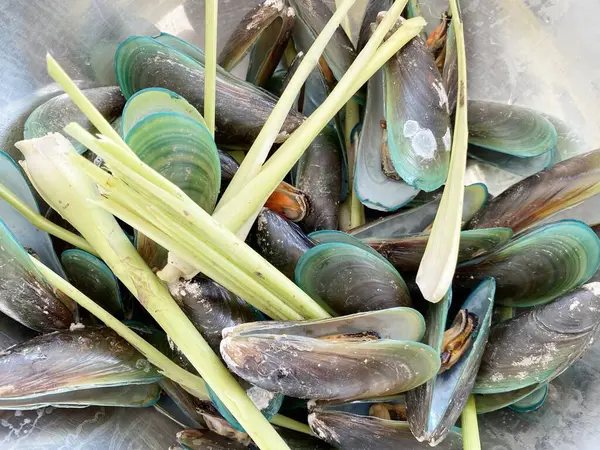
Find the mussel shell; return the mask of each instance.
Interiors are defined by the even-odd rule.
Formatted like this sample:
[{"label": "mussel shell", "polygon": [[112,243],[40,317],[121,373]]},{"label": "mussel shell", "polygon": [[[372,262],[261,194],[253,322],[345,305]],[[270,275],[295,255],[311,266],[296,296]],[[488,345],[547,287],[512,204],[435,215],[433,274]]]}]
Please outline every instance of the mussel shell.
[{"label": "mussel shell", "polygon": [[22,324],[38,332],[45,332],[68,328],[74,320],[71,300],[49,284],[31,260],[29,255],[2,221],[0,220],[0,287],[0,311]]},{"label": "mussel shell", "polygon": [[263,209],[259,215],[256,222],[255,242],[257,251],[270,263],[290,279],[294,280],[294,272],[297,262],[303,254],[315,245],[302,231],[300,227],[268,209]]},{"label": "mussel shell", "polygon": [[492,328],[473,392],[484,394],[511,391],[535,384],[546,382],[557,376],[581,356],[591,345],[596,337],[600,324],[600,283],[591,283],[564,295],[552,302],[525,312],[509,320],[499,323]]},{"label": "mussel shell", "polygon": [[32,410],[49,406],[65,408],[82,408],[90,406],[135,407],[146,407],[153,406],[158,400],[160,396],[160,387],[157,383],[146,384],[127,385],[78,390],[38,396],[24,399],[0,399],[0,410]]},{"label": "mussel shell", "polygon": [[432,55],[422,38],[418,36],[414,38],[389,60],[384,67],[385,104],[389,153],[395,170],[404,181],[413,187],[427,191],[435,190],[445,183],[449,167],[451,143],[450,120],[448,106],[448,99],[443,82]]},{"label": "mussel shell", "polygon": [[[322,439],[339,448],[357,450],[369,450],[373,449],[390,450],[404,449],[409,450],[423,450],[431,448],[429,444],[417,441],[411,432],[408,423],[404,421],[387,420],[375,417],[368,416],[368,409],[375,401],[357,401],[349,403],[329,406],[317,404],[312,407],[308,418],[309,424],[314,433]],[[459,429],[453,429],[442,443],[435,448],[442,450],[458,450],[462,448],[462,437]]]},{"label": "mussel shell", "polygon": [[[67,93],[57,96],[42,104],[31,113],[24,125],[24,139],[30,139],[42,137],[49,133],[56,132],[63,132],[63,128],[71,122],[76,122],[92,133],[97,131],[89,120],[71,100]],[[117,118],[121,113],[125,104],[125,100],[118,86],[83,89],[84,95],[109,122]],[[86,149],[75,138],[68,137],[77,151],[82,154]]]},{"label": "mussel shell", "polygon": [[[440,365],[439,356],[432,348],[415,341],[422,337],[424,330],[423,318],[418,312],[409,308],[394,308],[386,310],[336,318],[299,322],[269,322],[240,325],[232,329],[224,330],[221,353],[230,370],[251,383],[272,392],[279,392],[292,397],[320,399],[346,399],[390,395],[416,387],[436,374]],[[318,338],[325,336],[362,333],[366,331],[377,333],[381,339],[369,341],[338,343],[334,340]]]},{"label": "mussel shell", "polygon": [[[339,81],[346,72],[356,57],[356,53],[352,43],[342,28],[338,27],[330,40],[323,53],[324,58],[331,69],[335,78]],[[294,9],[297,15],[296,27],[303,27],[307,28],[313,37],[317,37],[331,18],[332,13],[328,6],[321,0],[290,0],[290,4]],[[298,49],[306,54],[309,48],[301,45]]]},{"label": "mussel shell", "polygon": [[[27,219],[4,200],[0,198],[0,218],[13,234],[18,242],[26,249],[30,249],[39,257],[41,261],[55,272],[64,277],[64,272],[53,248],[50,236],[30,223]],[[8,153],[0,151],[0,182],[31,209],[40,214],[40,211],[31,187],[20,168]],[[73,304],[72,309],[76,309]]]},{"label": "mussel shell", "polygon": [[595,274],[600,264],[600,240],[588,226],[578,221],[565,220],[539,227],[519,235],[499,249],[478,259],[460,264],[456,271],[453,285],[455,290],[465,291],[481,280],[487,277],[494,277],[497,283],[496,302],[501,305],[523,307],[545,303],[583,284]]},{"label": "mussel shell", "polygon": [[[430,233],[421,233],[390,239],[366,239],[362,241],[380,253],[401,273],[417,271],[426,248]],[[512,230],[508,228],[495,228],[483,230],[469,230],[461,232],[458,257],[459,262],[467,261],[487,253],[512,238]]]},{"label": "mussel shell", "polygon": [[371,247],[363,242],[363,241],[345,232],[333,230],[323,230],[311,233],[308,236],[312,241],[318,244],[337,243],[342,243],[349,244],[364,250],[380,258],[385,262],[389,262],[384,257]]},{"label": "mussel shell", "polygon": [[382,171],[382,158],[381,153],[382,135],[381,122],[385,117],[383,77],[383,72],[379,71],[368,81],[366,107],[363,119],[357,148],[354,187],[357,196],[364,205],[372,209],[386,211],[394,211],[415,197],[419,191],[403,181],[394,180],[386,176]]},{"label": "mussel shell", "polygon": [[207,426],[201,413],[204,412],[215,412],[214,407],[207,398],[201,400],[190,394],[178,384],[166,378],[159,382],[164,392],[159,401],[159,407],[166,413],[174,417],[176,421],[181,423],[185,426],[196,428],[202,428]]},{"label": "mussel shell", "polygon": [[312,142],[298,163],[296,186],[307,195],[309,203],[309,211],[303,221],[305,228],[309,231],[328,229],[338,229],[338,215],[341,191],[342,173],[342,152],[335,131],[326,126]]},{"label": "mussel shell", "polygon": [[468,105],[468,119],[469,143],[486,149],[521,157],[530,157],[537,156],[555,149],[557,144],[557,133],[552,123],[540,114],[530,109],[518,106],[484,101],[477,101],[469,100]]},{"label": "mussel shell", "polygon": [[536,390],[537,390],[539,386],[534,384],[517,390],[493,394],[476,394],[475,398],[477,414],[484,414],[498,410],[508,406],[528,396]]},{"label": "mussel shell", "polygon": [[[202,113],[204,100],[203,86],[204,82],[204,68],[202,62],[190,57],[190,51],[182,52],[182,47],[193,50],[201,55],[200,50],[184,42],[175,47],[170,42],[167,46],[158,39],[139,36],[132,36],[120,45],[115,56],[115,69],[123,95],[128,98],[139,90],[150,87],[162,87],[172,90],[185,98]],[[255,139],[274,107],[276,100],[270,93],[227,74],[222,69],[217,71],[216,120],[216,141],[227,148],[248,148]],[[278,140],[281,141],[300,125],[303,119],[301,115],[291,110],[283,126]]]},{"label": "mussel shell", "polygon": [[474,216],[469,226],[471,228],[510,227],[516,233],[533,225],[537,222],[562,210],[576,205],[586,199],[600,193],[600,149],[585,154],[571,158],[535,175],[529,177],[515,184],[489,202],[484,208]]},{"label": "mussel shell", "polygon": [[468,150],[469,157],[482,162],[499,168],[523,177],[528,177],[552,166],[555,158],[555,150],[553,149],[539,155],[530,157],[520,157],[487,149],[470,144]]},{"label": "mussel shell", "polygon": [[3,351],[0,355],[0,399],[21,399],[76,390],[132,384],[148,384],[163,378],[141,354],[109,328],[86,328],[72,331],[55,332],[39,336]]},{"label": "mussel shell", "polygon": [[[408,421],[414,435],[420,440],[427,440],[433,447],[443,440],[460,415],[472,390],[484,352],[490,331],[495,289],[495,281],[491,278],[484,281],[474,290],[461,307],[476,315],[478,319],[477,329],[470,347],[462,356],[456,364],[430,381],[407,393],[407,403]],[[447,311],[448,303],[440,305],[430,305],[436,312],[428,314],[432,321],[428,323],[429,331],[427,342],[441,353],[441,345],[446,322],[444,311]]]},{"label": "mussel shell", "polygon": [[456,42],[454,27],[450,24],[447,29],[445,46],[446,52],[442,74],[443,81],[445,86],[448,98],[448,105],[450,113],[453,115],[456,109],[458,86],[458,66]]},{"label": "mussel shell", "polygon": [[0,351],[12,346],[28,340],[34,337],[37,333],[32,330],[22,325],[5,314],[0,312]]},{"label": "mussel shell", "polygon": [[405,282],[395,268],[386,261],[363,249],[347,243],[334,242],[319,245],[307,251],[298,261],[295,271],[295,282],[312,298],[330,307],[337,313],[343,315],[402,306],[411,306],[412,302]]},{"label": "mussel shell", "polygon": [[242,299],[211,280],[198,276],[191,280],[182,281],[168,286],[173,297],[181,306],[183,310],[214,351],[219,353],[219,348],[222,330],[242,323],[258,321],[263,319],[262,314]]},{"label": "mussel shell", "polygon": [[79,290],[116,317],[123,318],[125,314],[125,308],[122,300],[118,281],[115,275],[103,261],[91,254],[79,249],[71,249],[62,253],[61,258],[68,280]]},{"label": "mussel shell", "polygon": [[217,63],[225,69],[231,71],[251,49],[250,60],[246,80],[258,86],[263,87],[273,73],[284,52],[290,38],[295,19],[295,13],[293,9],[288,7],[285,1],[281,0],[275,1],[267,0],[255,6],[247,13],[233,31],[218,58]]},{"label": "mussel shell", "polygon": [[[433,222],[439,206],[440,200],[439,198],[418,207],[414,208],[391,215],[350,230],[349,233],[360,239],[373,238],[388,238],[401,237],[409,234],[422,232]],[[463,200],[463,211],[462,220],[463,224],[468,223],[478,210],[486,203],[488,196],[488,191],[484,184],[477,183],[466,187]]]}]

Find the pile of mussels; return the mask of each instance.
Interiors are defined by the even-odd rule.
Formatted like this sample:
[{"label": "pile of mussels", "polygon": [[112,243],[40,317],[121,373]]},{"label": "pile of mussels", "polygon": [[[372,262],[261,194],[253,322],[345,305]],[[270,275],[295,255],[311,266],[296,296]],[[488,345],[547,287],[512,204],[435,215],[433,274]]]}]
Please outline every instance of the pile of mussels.
[{"label": "pile of mussels", "polygon": [[[600,327],[600,227],[578,220],[586,208],[572,208],[596,193],[600,177],[600,149],[562,161],[555,126],[547,116],[525,108],[481,101],[468,101],[469,157],[521,176],[522,180],[492,199],[483,183],[465,188],[458,266],[450,290],[440,303],[425,302],[414,282],[448,172],[456,95],[457,59],[451,16],[445,15],[432,35],[415,37],[389,61],[354,98],[360,105],[360,122],[345,143],[343,114],[338,114],[315,139],[284,183],[271,195],[247,240],[256,251],[334,315],[331,319],[291,322],[274,322],[204,275],[171,287],[169,291],[267,417],[280,412],[309,424],[315,436],[283,434],[293,448],[399,449],[462,448],[462,437],[457,422],[470,394],[475,395],[478,414],[508,407],[525,412],[542,406],[550,382],[581,357],[592,344]],[[157,372],[134,348],[51,286],[27,257],[31,253],[190,371],[195,369],[168,345],[167,338],[100,259],[39,231],[4,201],[0,202],[0,341],[0,409],[97,406],[155,407],[189,428],[176,437],[183,448],[247,448],[254,445],[217,398],[198,400]],[[209,213],[239,166],[229,152],[249,149],[301,58],[332,14],[321,0],[267,0],[247,14],[220,55],[217,74],[216,137],[218,153],[198,140],[202,127],[204,56],[200,49],[172,35],[132,36],[118,47],[114,64],[119,86],[84,90],[88,97],[144,162],[180,187]],[[320,106],[367,40],[379,13],[390,7],[390,1],[370,0],[356,48],[340,27],[335,33],[281,129],[279,144]],[[94,130],[64,93],[35,108],[25,124],[24,139],[41,137],[74,121]],[[24,202],[39,212],[35,194],[16,162],[6,153],[0,153],[0,181]],[[351,186],[366,210],[367,223],[342,233],[338,219],[340,204],[348,197]],[[124,228],[151,269],[163,268],[168,251],[124,224]],[[229,73],[248,55],[250,61],[245,81]],[[49,210],[46,218],[76,232],[58,213]],[[91,152],[73,141],[78,151],[103,166]],[[412,1],[404,16],[417,15]]]}]

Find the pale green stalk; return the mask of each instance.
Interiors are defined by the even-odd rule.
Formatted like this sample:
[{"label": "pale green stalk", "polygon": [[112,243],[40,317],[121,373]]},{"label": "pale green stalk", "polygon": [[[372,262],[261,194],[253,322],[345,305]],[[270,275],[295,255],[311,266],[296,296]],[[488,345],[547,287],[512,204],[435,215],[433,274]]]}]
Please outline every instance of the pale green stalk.
[{"label": "pale green stalk", "polygon": [[[124,177],[124,183],[120,184],[105,172],[100,170],[81,157],[76,158],[78,166],[83,169],[99,183],[106,185],[107,192],[119,188],[113,199],[122,204],[127,201],[127,209],[143,208],[154,199],[158,214],[148,211],[142,211],[136,214],[145,220],[150,213],[158,221],[168,221],[163,224],[162,230],[171,236],[169,243],[164,242],[164,235],[160,244],[171,251],[178,241],[181,255],[209,276],[257,306],[261,310],[266,309],[258,303],[261,298],[283,313],[279,312],[276,317],[291,320],[305,318],[322,318],[329,317],[327,312],[291,281],[232,233],[224,228],[201,208],[191,202],[186,202],[163,190],[143,176],[148,168],[126,161],[121,163],[120,158],[123,154],[116,145],[109,141],[96,139],[77,124],[71,124],[64,129],[69,134],[103,158],[115,177]],[[223,274],[232,276],[236,265],[249,275],[235,287],[228,283]],[[148,229],[149,225],[138,222],[135,228],[152,238],[152,232],[157,240],[156,230]],[[213,266],[217,264],[222,265],[232,262],[228,269],[218,270]],[[150,196],[144,197],[138,192],[148,192]],[[132,220],[132,216],[126,219],[120,211],[123,220]],[[139,187],[134,190],[126,186]],[[139,197],[132,201],[134,194]],[[153,175],[159,175],[150,169]],[[262,294],[253,295],[254,291]],[[213,255],[212,261],[208,255]]]},{"label": "pale green stalk", "polygon": [[[349,181],[349,195],[345,202],[347,205],[346,207],[349,213],[348,230],[357,227],[364,223],[364,207],[356,195],[354,188],[356,150],[352,144],[352,131],[356,125],[360,120],[358,104],[352,99],[347,102],[345,108],[344,134],[346,153],[348,159]],[[346,13],[342,26],[347,35],[352,42],[352,35],[349,14]],[[335,0],[336,8],[339,7],[340,0]]]},{"label": "pale green stalk", "polygon": [[392,56],[404,45],[419,33],[426,23],[421,17],[408,20],[381,47],[381,52],[376,50],[387,32],[395,22],[407,0],[398,0],[391,8],[365,47],[331,93],[323,103],[290,137],[266,163],[261,171],[234,200],[223,206],[223,214],[220,219],[222,224],[229,229],[236,229],[242,226],[266,201],[269,196],[297,161],[316,136],[338,111],[371,76]]},{"label": "pale green stalk", "polygon": [[270,421],[273,425],[275,425],[299,432],[313,436],[314,436],[309,426],[305,424],[281,415],[277,414],[272,417]]},{"label": "pale green stalk", "polygon": [[417,274],[416,281],[425,299],[434,302],[440,301],[448,290],[451,285],[458,258],[464,190],[464,178],[466,163],[468,140],[467,109],[467,78],[466,59],[463,26],[456,0],[450,0],[450,8],[452,16],[451,24],[454,28],[456,40],[458,75],[458,86],[456,111],[449,172],[439,208],[434,221],[429,239]]},{"label": "pale green stalk", "polygon": [[463,443],[463,450],[481,450],[478,426],[476,406],[474,395],[470,395],[468,400],[462,412],[461,419],[461,423]]},{"label": "pale green stalk", "polygon": [[216,90],[217,56],[217,39],[218,17],[218,0],[205,0],[205,49],[204,94],[204,117],[210,133],[214,136],[215,128]]},{"label": "pale green stalk", "polygon": [[94,255],[99,256],[86,240],[75,234],[57,225],[30,208],[8,189],[4,185],[0,183],[0,197],[14,208],[36,227],[74,246]]},{"label": "pale green stalk", "polygon": [[47,203],[72,224],[95,249],[112,271],[136,297],[188,359],[194,367],[211,387],[260,448],[269,449],[288,448],[283,441],[256,407],[170,295],[167,289],[144,262],[118,224],[113,216],[90,202],[100,198],[97,188],[90,178],[74,166],[70,160],[77,152],[63,135],[56,133],[37,139],[16,143],[26,158],[25,169],[33,184]]},{"label": "pale green stalk", "polygon": [[[307,79],[318,63],[322,53],[342,21],[346,16],[347,12],[356,0],[344,0],[339,9],[334,13],[329,21],[305,55],[267,120],[252,145],[246,156],[222,197],[213,214],[214,218],[219,222],[222,211],[221,207],[243,190],[248,182],[260,171],[287,117]],[[239,235],[243,240],[247,235]]]},{"label": "pale green stalk", "polygon": [[35,258],[31,256],[31,261],[34,263],[48,282],[96,317],[113,330],[146,357],[151,364],[155,365],[161,374],[184,387],[192,394],[201,400],[210,400],[204,381],[199,377],[188,372],[180,367],[111,314]]}]

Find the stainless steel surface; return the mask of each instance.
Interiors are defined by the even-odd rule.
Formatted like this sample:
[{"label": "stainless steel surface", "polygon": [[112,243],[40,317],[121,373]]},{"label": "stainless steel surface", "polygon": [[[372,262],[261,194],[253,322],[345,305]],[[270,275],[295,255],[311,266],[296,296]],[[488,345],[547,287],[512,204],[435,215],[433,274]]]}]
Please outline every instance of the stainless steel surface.
[{"label": "stainless steel surface", "polygon": [[[561,136],[564,157],[599,147],[600,138],[600,48],[600,28],[595,25],[600,13],[600,2],[593,0],[462,0],[467,44],[470,97],[519,104],[537,109],[566,123]],[[58,90],[45,72],[45,53],[50,51],[69,73],[85,86],[114,84],[112,60],[117,43],[131,34],[152,34],[163,30],[203,47],[204,3],[200,0],[2,0],[0,7],[0,147],[14,154],[13,143],[22,138],[22,127],[28,113]],[[479,418],[484,449],[588,450],[600,448],[600,401],[600,347],[596,347],[554,383],[546,405],[539,411],[525,414],[503,411]],[[2,449],[50,449],[59,448],[112,449],[166,449],[178,428],[153,410],[116,410],[108,408],[89,408],[47,413],[25,412],[20,417],[13,412],[0,412],[0,440]],[[258,0],[221,0],[219,7],[219,44],[221,48],[236,23]],[[499,177],[495,170],[473,163],[468,170],[468,181],[485,181],[495,194],[518,179],[505,173]],[[437,16],[445,6],[445,0],[421,1],[423,14]]]}]

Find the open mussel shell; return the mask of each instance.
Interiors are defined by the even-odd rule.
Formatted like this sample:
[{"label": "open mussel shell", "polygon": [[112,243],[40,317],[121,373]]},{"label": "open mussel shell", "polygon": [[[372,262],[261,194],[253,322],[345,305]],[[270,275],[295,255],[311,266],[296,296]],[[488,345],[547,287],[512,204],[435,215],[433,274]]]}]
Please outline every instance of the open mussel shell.
[{"label": "open mussel shell", "polygon": [[295,281],[307,294],[320,303],[324,304],[337,313],[343,315],[402,306],[411,306],[412,302],[406,284],[401,276],[391,264],[368,251],[350,244],[338,242],[317,245],[308,251],[299,259],[295,271]]},{"label": "open mussel shell", "polygon": [[356,158],[356,164],[354,182],[354,189],[359,200],[366,206],[372,209],[386,211],[394,211],[408,202],[418,194],[418,190],[401,180],[397,180],[387,177],[382,171],[382,146],[387,144],[387,135],[380,125],[385,118],[383,73],[379,70],[368,82],[366,107],[358,142]]},{"label": "open mussel shell", "polygon": [[[124,96],[128,98],[141,89],[152,87],[162,87],[175,92],[185,98],[202,113],[204,100],[204,71],[203,60],[193,58],[202,56],[201,51],[180,40],[170,39],[166,45],[163,39],[139,36],[132,36],[120,45],[115,56],[115,68],[120,86]],[[216,120],[216,142],[228,148],[249,148],[269,116],[276,103],[276,98],[267,92],[251,84],[227,74],[222,69],[217,71]],[[277,141],[281,142],[299,126],[303,119],[301,115],[291,110],[282,128]],[[171,41],[179,42],[175,47]]]},{"label": "open mussel shell", "polygon": [[494,277],[497,283],[496,294],[496,302],[501,305],[522,307],[543,304],[583,284],[595,274],[600,264],[600,240],[591,228],[579,221],[565,220],[542,226],[521,234],[494,252],[475,260],[460,264],[456,271],[453,285],[454,289],[463,292],[472,288],[474,284],[487,277]]},{"label": "open mussel shell", "polygon": [[[96,132],[95,128],[87,118],[71,100],[68,94],[61,94],[42,104],[31,113],[24,125],[24,139],[38,138],[54,132],[63,132],[63,128],[71,122],[76,122],[91,132]],[[83,90],[84,95],[109,122],[121,115],[125,101],[118,86],[110,86],[87,89]],[[69,137],[70,141],[78,152],[82,153],[86,150],[78,141]]]},{"label": "open mussel shell", "polygon": [[[439,206],[440,199],[438,198],[419,207],[409,209],[374,221],[353,229],[348,232],[359,239],[374,238],[380,238],[384,239],[404,236],[409,234],[422,232],[433,222]],[[463,211],[462,220],[463,224],[468,223],[476,212],[480,210],[486,202],[488,198],[488,191],[484,184],[478,183],[465,187],[463,202]]]},{"label": "open mussel shell", "polygon": [[[473,388],[489,334],[494,301],[495,281],[491,278],[484,281],[474,290],[460,308],[477,317],[477,325],[471,337],[471,345],[454,365],[419,387],[407,393],[408,422],[412,431],[419,441],[426,440],[433,446],[444,440],[460,415]],[[426,342],[442,354],[442,345],[449,300],[440,304],[429,305],[430,310],[427,315],[428,334]]]},{"label": "open mussel shell", "polygon": [[251,49],[250,62],[246,80],[258,86],[264,86],[275,70],[282,56],[290,38],[295,19],[295,11],[286,5],[284,0],[266,0],[249,11],[233,31],[218,58],[217,63],[225,69],[231,71]]},{"label": "open mussel shell", "polygon": [[122,300],[118,281],[115,275],[105,263],[94,255],[79,249],[71,249],[62,253],[61,258],[68,280],[78,289],[113,315],[119,318],[124,318],[125,314],[125,308]]},{"label": "open mussel shell", "polygon": [[[429,239],[429,233],[420,233],[389,239],[380,239],[374,238],[364,239],[363,242],[381,254],[401,273],[416,272],[419,267]],[[491,229],[461,231],[458,258],[459,262],[467,261],[487,253],[508,241],[513,235],[512,230],[508,228],[495,228]]]},{"label": "open mussel shell", "polygon": [[294,280],[294,272],[297,262],[304,253],[315,245],[302,231],[298,226],[270,210],[264,208],[259,215],[256,222],[255,243],[257,251],[270,263],[290,279]]},{"label": "open mussel shell", "polygon": [[[328,6],[321,0],[290,0],[290,4],[294,9],[297,15],[295,27],[303,27],[316,39],[332,16],[332,13]],[[333,73],[334,77],[338,80],[344,75],[356,57],[356,53],[352,43],[342,28],[338,27],[326,47],[323,53],[323,57]],[[296,42],[298,49],[306,54],[313,42],[309,42],[307,46],[300,45]]]},{"label": "open mussel shell", "polygon": [[157,383],[152,384],[130,385],[84,389],[38,396],[22,399],[6,399],[0,398],[0,409],[7,410],[31,410],[49,406],[65,408],[82,408],[90,406],[131,407],[147,407],[152,406],[159,400],[161,388]]},{"label": "open mussel shell", "polygon": [[149,384],[163,378],[139,352],[109,328],[86,328],[69,331],[60,331],[39,336],[3,351],[0,355],[0,399],[22,399],[77,390],[134,384]]},{"label": "open mussel shell", "polygon": [[[4,200],[0,199],[0,218],[23,247],[30,250],[38,256],[41,261],[55,272],[63,276],[64,272],[54,250],[50,236],[30,223],[27,219]],[[0,182],[31,209],[40,214],[39,208],[28,182],[20,168],[7,153],[0,151]]]},{"label": "open mussel shell", "polygon": [[549,388],[548,389],[548,384],[543,384],[531,393],[519,400],[509,405],[509,408],[517,412],[529,412],[534,411],[542,407],[547,397]]},{"label": "open mussel shell", "polygon": [[314,399],[348,399],[390,395],[414,388],[434,376],[440,368],[439,355],[430,347],[418,342],[424,334],[424,320],[418,312],[409,308],[394,308],[385,310],[327,319],[297,322],[264,322],[245,324],[224,331],[220,352],[231,371],[251,383],[272,392],[279,392],[292,397]]},{"label": "open mussel shell", "polygon": [[521,157],[534,157],[555,149],[557,144],[557,133],[552,123],[540,114],[532,110],[523,107],[492,102],[469,100],[468,105],[468,119],[469,143],[486,149]]},{"label": "open mussel shell", "polygon": [[421,37],[416,36],[389,60],[384,67],[385,104],[388,154],[395,171],[404,181],[415,188],[431,192],[445,183],[449,166],[451,143],[450,121],[446,91],[432,54]]},{"label": "open mussel shell", "polygon": [[50,285],[31,260],[28,252],[24,249],[4,223],[0,219],[0,268],[0,311],[22,324],[38,332],[45,332],[68,328],[74,321],[75,306],[70,299]]},{"label": "open mussel shell", "polygon": [[483,358],[474,388],[474,393],[487,394],[500,393],[550,381],[561,373],[582,355],[591,345],[595,339],[600,325],[600,283],[594,282],[572,291],[558,298],[553,302],[537,307],[492,327],[489,340]]},{"label": "open mussel shell", "polygon": [[[406,409],[403,397],[355,401],[346,403],[328,402],[321,402],[311,403],[308,421],[311,428],[316,435],[338,448],[357,450],[370,450],[374,448],[384,450],[395,450],[399,449],[422,450],[431,448],[429,444],[418,442],[413,435],[406,420],[402,420],[401,414],[397,417],[383,418],[372,414],[374,407],[381,405],[402,409]],[[445,450],[458,450],[462,448],[462,438],[460,429],[454,427],[448,434],[446,438],[436,449]]]},{"label": "open mussel shell", "polygon": [[296,187],[306,194],[309,205],[308,212],[302,221],[307,231],[313,231],[325,229],[338,229],[338,216],[340,200],[342,177],[342,152],[335,131],[329,127],[325,127],[312,142],[298,163]]},{"label": "open mussel shell", "polygon": [[582,155],[573,157],[557,164],[551,168],[529,177],[515,184],[490,201],[484,208],[475,215],[469,225],[470,228],[509,227],[516,233],[529,227],[542,220],[562,210],[576,205],[600,192],[600,149]]},{"label": "open mussel shell", "polygon": [[534,384],[517,390],[493,394],[476,394],[475,398],[477,414],[484,414],[504,408],[520,400],[525,398],[537,390],[539,386]]},{"label": "open mussel shell", "polygon": [[263,319],[261,313],[237,296],[213,281],[209,279],[198,276],[191,280],[182,281],[168,286],[173,297],[181,306],[185,313],[212,348],[218,353],[221,340],[221,333],[223,329],[244,323],[258,321]]},{"label": "open mussel shell", "polygon": [[299,189],[287,183],[282,181],[275,190],[272,192],[264,206],[280,214],[293,222],[298,222],[303,220],[309,213],[309,204],[308,195]]}]

